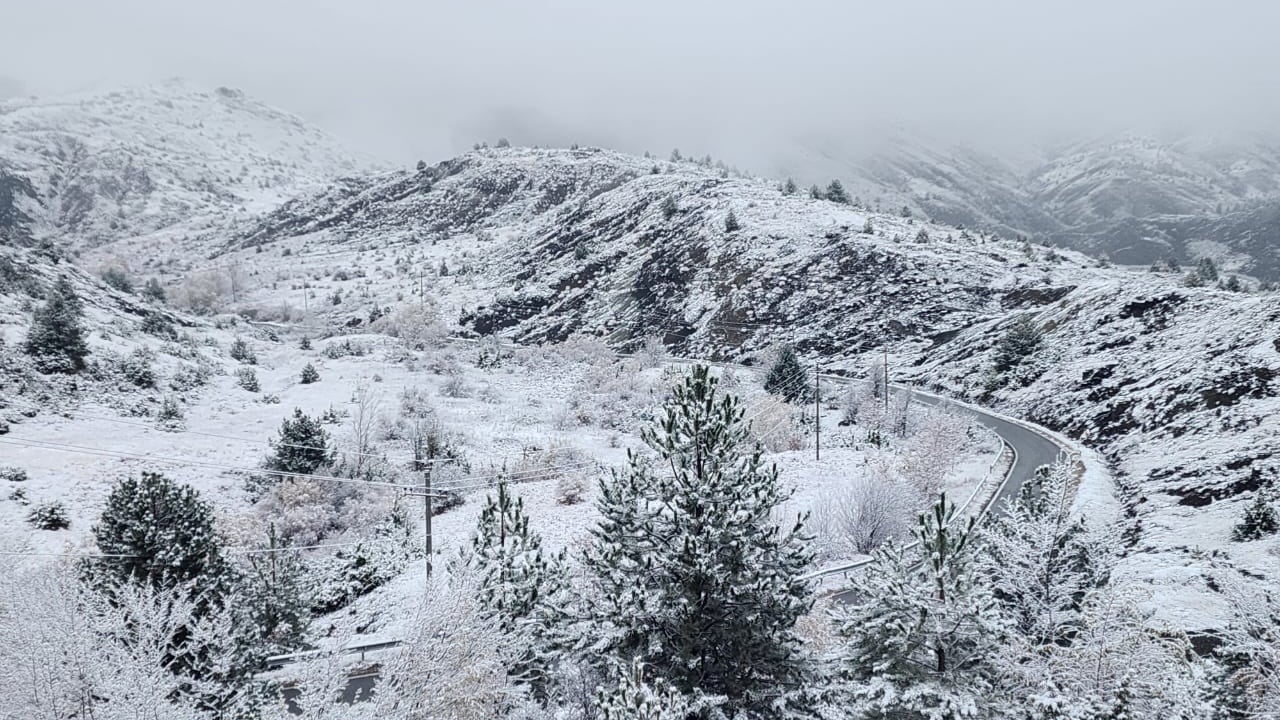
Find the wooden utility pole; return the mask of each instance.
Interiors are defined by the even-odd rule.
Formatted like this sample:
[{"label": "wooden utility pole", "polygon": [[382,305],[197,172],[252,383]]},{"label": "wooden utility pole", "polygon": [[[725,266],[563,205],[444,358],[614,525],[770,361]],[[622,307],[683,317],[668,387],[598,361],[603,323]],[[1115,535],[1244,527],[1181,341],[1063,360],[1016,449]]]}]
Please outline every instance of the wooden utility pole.
[{"label": "wooden utility pole", "polygon": [[432,520],[433,514],[432,491],[432,464],[428,464],[424,470],[424,511],[425,525],[424,536],[426,579],[429,584],[432,570],[433,536]]},{"label": "wooden utility pole", "polygon": [[815,391],[814,395],[815,399],[815,460],[820,460],[820,416],[821,412],[820,399],[820,378],[819,363],[815,359]]},{"label": "wooden utility pole", "polygon": [[883,348],[883,381],[884,407],[886,418],[889,410],[889,372],[887,348],[887,343]]}]

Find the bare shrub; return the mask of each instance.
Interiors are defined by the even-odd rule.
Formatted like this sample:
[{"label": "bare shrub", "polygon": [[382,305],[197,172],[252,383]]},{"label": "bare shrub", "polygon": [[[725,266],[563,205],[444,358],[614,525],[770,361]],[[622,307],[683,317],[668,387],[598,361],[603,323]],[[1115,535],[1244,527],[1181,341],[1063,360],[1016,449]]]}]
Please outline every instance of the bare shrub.
[{"label": "bare shrub", "polygon": [[453,398],[467,398],[471,396],[472,390],[461,375],[453,375],[444,382],[441,387],[440,392],[443,396]]},{"label": "bare shrub", "polygon": [[438,347],[448,335],[448,329],[442,321],[439,313],[434,304],[401,304],[391,315],[381,317],[374,325],[377,330],[402,340],[410,347],[417,350],[422,350],[432,347]]},{"label": "bare shrub", "polygon": [[913,503],[911,493],[907,492],[886,473],[871,466],[865,476],[855,478],[821,498],[812,511],[812,519],[820,554],[828,560],[868,554],[887,540],[906,534],[910,528]]},{"label": "bare shrub", "polygon": [[752,436],[767,449],[773,452],[791,451],[803,449],[805,442],[804,435],[796,419],[793,406],[775,396],[766,396],[759,401],[747,412],[750,422]]}]

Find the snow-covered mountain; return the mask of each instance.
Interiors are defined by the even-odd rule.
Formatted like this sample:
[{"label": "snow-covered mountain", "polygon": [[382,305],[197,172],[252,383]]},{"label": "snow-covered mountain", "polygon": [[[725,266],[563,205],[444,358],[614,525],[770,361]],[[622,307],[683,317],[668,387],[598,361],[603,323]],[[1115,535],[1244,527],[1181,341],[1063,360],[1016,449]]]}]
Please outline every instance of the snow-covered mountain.
[{"label": "snow-covered mountain", "polygon": [[1070,143],[1026,153],[1014,161],[901,131],[871,150],[858,151],[830,138],[802,143],[787,152],[778,170],[810,181],[839,176],[870,203],[887,209],[906,205],[917,214],[950,224],[1033,236],[1042,241],[1077,249],[1125,263],[1142,264],[1171,257],[1183,263],[1205,255],[1268,280],[1280,277],[1276,256],[1280,238],[1273,221],[1280,203],[1280,145],[1262,138],[1184,136],[1171,140],[1131,134]]},{"label": "snow-covered mountain", "polygon": [[[382,256],[453,242],[441,268],[428,267],[432,292],[465,331],[534,343],[562,340],[574,333],[598,334],[624,350],[657,333],[677,355],[751,361],[764,349],[783,341],[836,369],[858,372],[888,343],[895,376],[1013,411],[1071,435],[1102,451],[1121,476],[1131,549],[1122,572],[1153,594],[1152,607],[1184,627],[1210,627],[1221,610],[1203,577],[1206,550],[1225,550],[1250,572],[1273,578],[1280,570],[1268,542],[1232,543],[1229,531],[1248,499],[1277,475],[1271,448],[1277,431],[1280,299],[1181,286],[1181,276],[1102,268],[1085,255],[1016,242],[780,192],[772,181],[729,178],[692,164],[658,162],[597,150],[504,150],[479,151],[422,170],[386,173],[295,201],[240,232],[227,251],[271,263],[273,243],[321,254],[359,247]],[[1029,317],[1045,334],[1044,347],[1012,377],[992,373],[993,344],[1018,317]],[[395,287],[369,280],[359,303],[332,310],[342,322],[360,324],[370,308],[395,304]]]},{"label": "snow-covered mountain", "polygon": [[204,90],[176,80],[161,84],[106,93],[51,99],[16,98],[0,101],[0,240],[22,245],[45,241],[77,249],[170,229],[200,227],[201,223],[264,211],[301,191],[318,188],[339,176],[365,170],[373,164],[343,149],[337,141],[294,116],[251,99],[234,89]]}]

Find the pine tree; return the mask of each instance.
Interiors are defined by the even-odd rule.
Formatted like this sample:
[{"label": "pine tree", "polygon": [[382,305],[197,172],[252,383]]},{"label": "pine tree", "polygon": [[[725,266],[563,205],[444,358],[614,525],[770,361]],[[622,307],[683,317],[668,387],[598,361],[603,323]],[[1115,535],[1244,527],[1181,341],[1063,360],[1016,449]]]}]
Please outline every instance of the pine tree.
[{"label": "pine tree", "polygon": [[1019,498],[994,519],[985,533],[986,549],[979,562],[982,573],[1015,629],[1036,646],[1067,640],[1078,627],[1080,604],[1087,591],[1102,584],[1109,573],[1111,554],[1108,548],[1094,541],[1083,520],[1071,512],[1073,467],[1069,462],[1060,461],[1049,468],[1040,482],[1025,484]]},{"label": "pine tree", "polygon": [[1219,274],[1215,262],[1210,258],[1205,257],[1199,260],[1196,270],[1197,277],[1206,283],[1216,282],[1219,278]]},{"label": "pine tree", "polygon": [[790,176],[785,182],[782,189],[783,194],[788,195],[794,195],[798,190],[797,184]]},{"label": "pine tree", "polygon": [[37,368],[44,373],[76,373],[85,368],[85,359],[89,352],[81,325],[82,305],[72,285],[65,276],[60,276],[48,294],[46,302],[35,311],[25,344],[25,351],[34,358]]},{"label": "pine tree", "polygon": [[669,220],[679,212],[679,208],[674,196],[675,195],[668,195],[664,200],[661,206],[661,210],[665,219]]},{"label": "pine tree", "polygon": [[807,684],[809,665],[793,626],[811,608],[811,589],[801,577],[811,560],[801,522],[784,532],[771,516],[789,497],[779,484],[776,467],[765,467],[762,446],[751,442],[738,399],[717,393],[717,381],[706,366],[697,366],[673,391],[658,425],[642,430],[643,441],[658,456],[655,462],[631,452],[628,469],[601,483],[597,506],[602,516],[581,559],[593,595],[577,634],[580,647],[611,668],[637,661],[690,700],[717,696],[724,717],[773,718],[785,716],[788,705]]},{"label": "pine tree", "polygon": [[1007,631],[995,600],[976,575],[974,557],[979,550],[972,521],[960,522],[954,506],[942,495],[930,514],[922,516],[917,532],[918,546],[910,553],[893,542],[876,550],[874,563],[853,578],[850,605],[835,611],[839,633],[847,642],[841,658],[855,708],[868,718],[945,718],[996,717],[997,652]]},{"label": "pine tree", "polygon": [[833,179],[827,187],[824,195],[826,200],[842,204],[850,204],[850,199],[841,182],[837,179]]},{"label": "pine tree", "polygon": [[865,220],[862,232],[863,234],[870,235],[874,234],[874,227],[872,221],[870,217]]},{"label": "pine tree", "polygon": [[147,280],[142,291],[142,297],[160,304],[166,303],[166,293],[164,289],[156,278],[152,277]]},{"label": "pine tree", "polygon": [[310,600],[305,585],[305,571],[295,551],[290,550],[278,537],[274,524],[269,529],[268,544],[261,553],[246,554],[246,566],[236,581],[235,602],[240,611],[242,625],[246,627],[245,638],[249,647],[245,649],[261,658],[294,650],[302,645],[310,619]]},{"label": "pine tree", "polygon": [[321,422],[306,415],[299,409],[295,409],[292,419],[285,419],[280,429],[278,439],[272,442],[274,452],[265,463],[267,469],[283,473],[306,475],[314,473],[319,468],[334,461],[335,451],[329,446],[329,437]]},{"label": "pine tree", "polygon": [[299,349],[304,350],[312,350],[312,343],[309,337],[304,335],[301,339],[299,343]]},{"label": "pine tree", "polygon": [[1043,341],[1043,334],[1029,316],[1022,316],[1017,319],[1002,338],[997,342],[994,365],[996,372],[1007,372],[1018,365],[1039,349]]},{"label": "pine tree", "polygon": [[822,190],[818,185],[815,184],[810,186],[809,193],[811,198],[819,200],[825,199],[825,196]]},{"label": "pine tree", "polygon": [[741,226],[733,210],[731,208],[725,218],[725,230],[728,232],[735,232],[741,228]]},{"label": "pine tree", "polygon": [[[126,478],[113,487],[98,523],[92,530],[99,552],[111,559],[85,559],[84,576],[94,588],[110,597],[114,589],[125,584],[141,585],[157,590],[185,593],[194,603],[193,621],[224,605],[232,574],[223,556],[214,524],[213,508],[191,487],[177,484],[158,473],[142,472],[140,479]],[[174,669],[198,676],[206,676],[215,671],[204,666],[208,650],[198,646],[174,660]],[[186,635],[175,638],[176,646],[186,646]]]},{"label": "pine tree", "polygon": [[504,635],[520,637],[522,651],[509,668],[509,673],[516,679],[530,685],[536,698],[544,698],[550,678],[551,633],[555,628],[548,626],[562,607],[558,602],[543,605],[553,599],[562,601],[567,580],[563,554],[544,556],[540,536],[531,530],[522,499],[512,496],[506,482],[499,482],[496,496],[487,496],[472,543],[470,562],[476,569],[480,584],[480,606],[496,619]]},{"label": "pine tree", "polygon": [[301,384],[311,384],[319,381],[320,377],[316,369],[313,364],[307,363],[302,370],[300,376],[300,380]]},{"label": "pine tree", "polygon": [[790,345],[784,345],[780,350],[764,381],[764,388],[767,392],[781,396],[792,402],[806,402],[812,397],[807,375],[794,350]]},{"label": "pine tree", "polygon": [[1245,510],[1240,522],[1233,528],[1232,539],[1239,542],[1257,540],[1276,533],[1280,528],[1275,511],[1266,493],[1259,491],[1254,500]]}]

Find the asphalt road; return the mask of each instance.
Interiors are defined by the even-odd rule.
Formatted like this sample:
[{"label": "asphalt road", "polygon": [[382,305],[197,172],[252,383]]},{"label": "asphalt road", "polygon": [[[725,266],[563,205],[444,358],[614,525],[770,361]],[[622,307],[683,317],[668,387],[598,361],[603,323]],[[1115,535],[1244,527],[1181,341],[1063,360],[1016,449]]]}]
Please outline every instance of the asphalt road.
[{"label": "asphalt road", "polygon": [[[1037,470],[1057,461],[1063,449],[1054,441],[1019,424],[1011,422],[971,406],[960,406],[961,410],[972,412],[976,417],[978,422],[994,431],[1015,450],[1016,458],[1008,473],[1007,481],[989,506],[992,512],[1003,512],[1007,501],[1017,497],[1023,486],[1034,480]],[[361,675],[352,677],[342,696],[342,701],[348,704],[369,699],[379,678],[377,671],[367,671]],[[910,390],[913,401],[928,405],[947,404],[948,400]],[[823,375],[824,379],[843,384],[862,381],[834,376]],[[836,599],[844,599],[845,593],[836,593]]]},{"label": "asphalt road", "polygon": [[[990,506],[993,512],[1003,512],[1007,501],[1016,498],[1025,484],[1033,480],[1038,469],[1054,463],[1064,451],[1056,442],[1019,424],[1011,422],[974,407],[963,406],[959,409],[974,413],[979,423],[991,429],[1016,451],[1016,459],[1008,474],[1008,480]],[[946,400],[912,391],[913,400],[928,405],[945,404]]]}]

